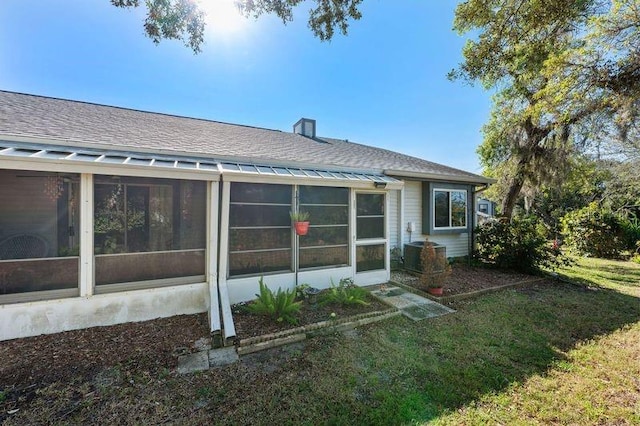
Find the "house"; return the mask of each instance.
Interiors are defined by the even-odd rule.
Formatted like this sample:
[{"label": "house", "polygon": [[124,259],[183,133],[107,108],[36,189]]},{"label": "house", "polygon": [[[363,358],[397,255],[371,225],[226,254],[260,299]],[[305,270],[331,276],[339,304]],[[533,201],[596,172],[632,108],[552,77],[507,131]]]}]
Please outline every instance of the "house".
[{"label": "house", "polygon": [[496,202],[489,200],[485,198],[477,197],[476,202],[476,224],[481,224],[497,215],[497,206]]},{"label": "house", "polygon": [[[211,331],[230,339],[235,333],[229,304],[250,300],[257,292],[260,275],[271,288],[291,288],[298,282],[324,288],[344,277],[351,277],[359,285],[381,284],[390,278],[390,249],[425,237],[446,246],[447,256],[464,256],[469,252],[476,191],[489,185],[491,179],[399,153],[342,140],[317,136],[315,120],[301,119],[287,132],[17,93],[0,90],[0,340],[184,314],[208,312]],[[309,211],[311,226],[307,236],[296,236],[290,224],[289,211]]]}]

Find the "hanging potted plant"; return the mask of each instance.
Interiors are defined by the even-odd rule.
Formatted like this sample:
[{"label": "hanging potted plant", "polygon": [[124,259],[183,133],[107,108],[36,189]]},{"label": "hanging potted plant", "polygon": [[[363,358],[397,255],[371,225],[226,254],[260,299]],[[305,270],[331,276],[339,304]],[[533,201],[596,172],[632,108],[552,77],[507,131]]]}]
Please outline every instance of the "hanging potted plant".
[{"label": "hanging potted plant", "polygon": [[290,211],[290,216],[294,226],[297,235],[301,235],[302,236],[307,234],[309,226],[309,213],[300,211],[296,212]]}]

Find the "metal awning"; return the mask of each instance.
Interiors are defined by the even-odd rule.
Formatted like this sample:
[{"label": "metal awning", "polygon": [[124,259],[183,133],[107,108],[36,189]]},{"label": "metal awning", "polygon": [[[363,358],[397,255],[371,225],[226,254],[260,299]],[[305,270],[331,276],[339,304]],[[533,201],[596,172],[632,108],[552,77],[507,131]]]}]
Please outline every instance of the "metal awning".
[{"label": "metal awning", "polygon": [[249,163],[220,162],[220,170],[223,176],[230,175],[262,176],[272,178],[296,178],[300,179],[324,181],[341,181],[343,182],[377,184],[381,187],[397,188],[402,186],[403,182],[397,179],[381,174],[346,171],[338,171],[322,168],[304,168],[284,166],[274,166]]},{"label": "metal awning", "polygon": [[37,160],[54,160],[64,162],[81,162],[95,164],[118,166],[130,166],[159,168],[168,168],[186,170],[218,171],[218,162],[209,160],[195,160],[173,156],[159,155],[136,154],[127,152],[99,150],[79,149],[72,147],[66,147],[15,143],[0,141],[0,158],[8,157]]},{"label": "metal awning", "polygon": [[328,168],[298,167],[269,165],[250,162],[235,162],[213,159],[194,158],[176,155],[131,152],[93,148],[80,148],[68,146],[5,141],[0,140],[0,168],[3,160],[11,160],[14,165],[16,160],[39,161],[49,164],[48,169],[55,165],[56,171],[78,170],[89,173],[111,173],[93,169],[115,167],[119,170],[133,170],[137,174],[156,173],[163,170],[172,171],[171,175],[200,179],[204,176],[221,175],[236,179],[262,177],[267,181],[280,181],[290,183],[303,180],[307,183],[324,184],[338,183],[341,185],[367,187],[372,186],[380,188],[399,189],[404,185],[402,181],[382,174],[359,171],[333,170]]}]

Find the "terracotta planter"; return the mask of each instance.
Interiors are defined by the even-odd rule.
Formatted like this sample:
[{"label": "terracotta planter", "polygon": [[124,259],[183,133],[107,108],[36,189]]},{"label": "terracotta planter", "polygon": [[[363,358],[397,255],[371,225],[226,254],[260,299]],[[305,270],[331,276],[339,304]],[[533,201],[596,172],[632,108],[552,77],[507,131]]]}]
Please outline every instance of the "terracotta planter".
[{"label": "terracotta planter", "polygon": [[429,293],[435,296],[442,296],[443,294],[443,287],[431,287],[427,289],[428,293]]},{"label": "terracotta planter", "polygon": [[307,221],[305,222],[294,222],[294,227],[297,235],[303,236],[307,234],[308,232],[309,226],[309,222]]}]

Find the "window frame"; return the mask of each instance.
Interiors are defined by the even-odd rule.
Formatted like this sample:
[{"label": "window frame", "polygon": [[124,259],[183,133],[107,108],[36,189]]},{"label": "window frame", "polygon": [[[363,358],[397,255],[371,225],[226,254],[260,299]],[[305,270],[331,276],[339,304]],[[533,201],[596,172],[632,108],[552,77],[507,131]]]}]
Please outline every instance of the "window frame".
[{"label": "window frame", "polygon": [[[296,252],[292,256],[297,256],[298,270],[303,271],[326,269],[331,269],[350,266],[351,260],[351,249],[350,238],[351,226],[350,219],[351,215],[350,190],[348,187],[329,186],[306,185],[298,184],[295,189],[298,195],[298,209],[301,211],[309,211],[308,207],[346,207],[347,211],[346,218],[346,223],[334,224],[314,224],[313,217],[310,220],[310,229],[314,229],[338,227],[342,227],[346,228],[346,242],[342,244],[329,244],[309,246],[304,246],[301,244],[297,244]],[[310,266],[300,266],[300,255],[307,250],[309,251],[317,249],[331,249],[334,248],[346,248],[346,262],[339,264],[333,264]],[[303,187],[310,189],[315,188],[328,188],[342,190],[346,191],[346,203],[311,203],[303,202],[301,192]]]},{"label": "window frame", "polygon": [[[468,191],[465,189],[434,187],[431,194],[432,208],[432,225],[433,229],[438,231],[447,230],[462,230],[468,228]],[[464,194],[465,211],[464,220],[465,224],[462,226],[452,226],[452,198],[451,194],[454,192],[459,192]],[[436,202],[435,200],[437,192],[444,192],[448,193],[448,220],[449,226],[436,226]]]},{"label": "window frame", "polygon": [[[168,187],[172,188],[170,203],[171,207],[172,226],[180,226],[173,220],[181,207],[181,192],[176,190],[178,184],[191,182],[204,183],[201,202],[205,210],[200,212],[204,221],[202,225],[206,226],[207,216],[207,205],[209,201],[206,181],[168,177],[141,176],[92,174],[91,193],[92,207],[91,211],[92,221],[91,225],[92,239],[91,255],[92,259],[92,294],[104,294],[136,290],[166,287],[199,283],[206,281],[207,255],[207,237],[202,240],[203,247],[176,248],[134,251],[126,244],[127,239],[125,237],[123,246],[125,250],[108,253],[96,250],[96,219],[98,198],[97,191],[98,186],[110,186],[121,185],[123,189],[124,210],[128,210],[128,199],[127,194],[128,188],[149,188]],[[101,266],[99,262],[108,261],[109,258],[127,259],[133,256],[140,257],[145,256],[182,255],[191,253],[196,254],[201,253],[204,259],[204,270],[196,275],[181,275],[173,277],[147,278],[111,282],[100,282],[104,278],[98,276]],[[151,226],[148,218],[150,210],[150,203],[148,199],[144,208],[146,229]],[[171,234],[174,238],[176,228],[172,228]],[[125,215],[124,227],[128,228]]]},{"label": "window frame", "polygon": [[[294,232],[291,225],[253,226],[231,226],[232,206],[237,205],[268,206],[282,207],[287,206],[290,212],[295,204],[295,185],[266,182],[242,181],[231,181],[229,188],[229,217],[227,220],[227,254],[226,276],[229,280],[248,277],[285,274],[294,272],[294,243],[293,245]],[[245,230],[266,229],[289,229],[290,237],[290,244],[288,248],[269,248],[241,250],[232,250],[231,243],[231,236],[232,230]],[[232,263],[231,259],[234,254],[256,253],[283,252],[289,251],[289,269],[281,269],[269,271],[242,273],[232,273],[231,267]],[[279,202],[265,201],[232,201],[233,184],[248,185],[271,185],[286,186],[290,187],[291,196],[289,204]]]},{"label": "window frame", "polygon": [[[421,230],[423,235],[445,235],[471,233],[474,218],[475,206],[474,198],[475,186],[472,184],[459,183],[446,181],[433,181],[421,180],[422,188],[421,199],[422,203],[421,208]],[[437,189],[446,191],[455,190],[467,191],[466,206],[466,227],[449,227],[445,228],[441,227],[435,228],[434,225],[435,221],[434,196],[434,191]]]}]

